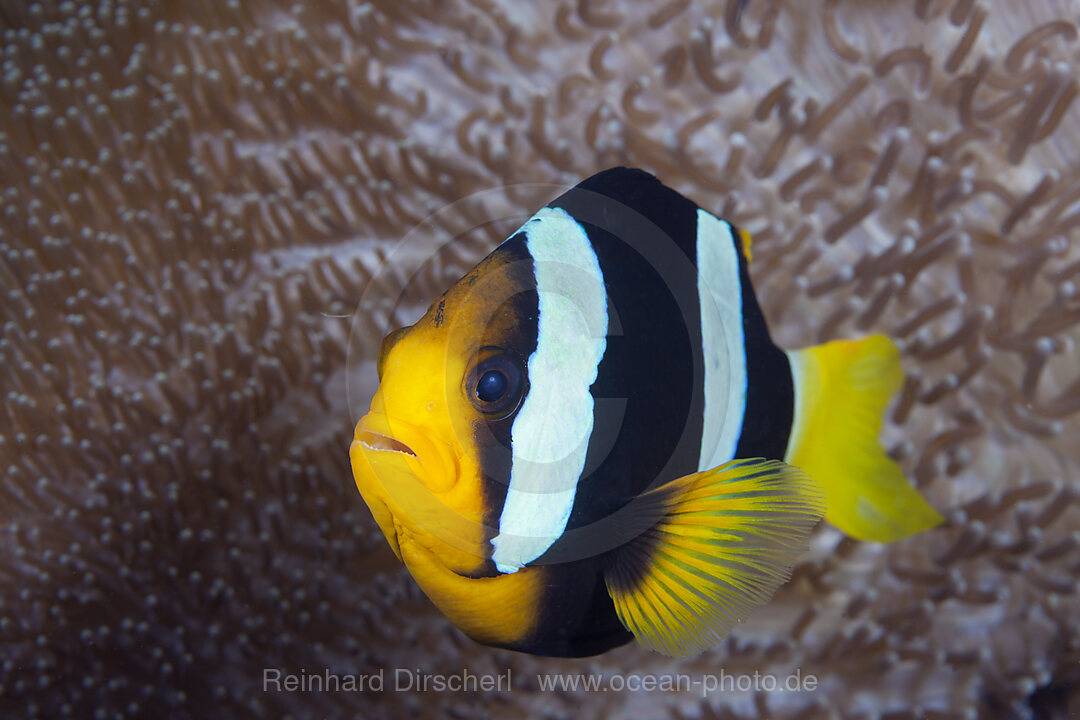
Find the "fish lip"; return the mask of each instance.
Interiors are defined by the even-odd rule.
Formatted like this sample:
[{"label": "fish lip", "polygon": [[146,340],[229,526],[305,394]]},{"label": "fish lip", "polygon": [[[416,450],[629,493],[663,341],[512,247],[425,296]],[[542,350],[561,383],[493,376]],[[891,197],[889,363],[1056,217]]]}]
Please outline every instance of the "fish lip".
[{"label": "fish lip", "polygon": [[413,457],[417,457],[416,453],[407,445],[392,436],[368,430],[358,429],[355,435],[355,441],[368,450],[376,452],[391,452],[398,453]]},{"label": "fish lip", "polygon": [[459,470],[459,460],[449,445],[423,428],[387,415],[381,412],[370,412],[361,418],[355,429],[353,440],[364,452],[374,458],[398,458],[407,465],[433,493],[445,492],[457,484]]}]

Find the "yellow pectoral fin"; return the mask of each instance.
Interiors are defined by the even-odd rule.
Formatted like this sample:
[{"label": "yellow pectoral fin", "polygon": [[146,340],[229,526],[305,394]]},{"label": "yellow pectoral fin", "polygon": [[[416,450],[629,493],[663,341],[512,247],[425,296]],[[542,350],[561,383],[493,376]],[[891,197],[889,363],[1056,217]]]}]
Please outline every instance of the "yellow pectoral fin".
[{"label": "yellow pectoral fin", "polygon": [[806,549],[810,532],[825,510],[819,488],[800,470],[778,461],[736,460],[715,469],[682,477],[640,496],[641,512],[658,514],[660,520],[617,552],[605,573],[605,582],[621,622],[644,646],[670,656],[691,656],[717,644],[754,608],[768,601],[777,588],[789,579],[794,564]]},{"label": "yellow pectoral fin", "polygon": [[850,536],[864,540],[889,542],[935,526],[944,520],[906,479],[900,467],[888,457],[878,441],[884,409],[903,380],[898,350],[886,336],[876,335],[856,341],[837,341],[788,353],[792,368],[796,397],[796,415],[786,461],[805,470],[824,489],[827,505],[826,520]]},{"label": "yellow pectoral fin", "polygon": [[528,567],[511,574],[491,577],[469,578],[450,571],[429,549],[424,547],[407,531],[403,531],[399,540],[403,561],[423,591],[453,624],[478,642],[494,646],[512,647],[521,643],[533,633],[538,621],[540,596],[544,586],[543,567]]}]

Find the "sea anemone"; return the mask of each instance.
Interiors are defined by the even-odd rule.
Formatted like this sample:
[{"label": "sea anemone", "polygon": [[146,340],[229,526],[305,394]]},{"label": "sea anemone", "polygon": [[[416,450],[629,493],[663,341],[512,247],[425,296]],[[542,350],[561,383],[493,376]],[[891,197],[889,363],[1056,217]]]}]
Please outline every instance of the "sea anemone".
[{"label": "sea anemone", "polygon": [[[1080,395],[1076,342],[1080,315],[1080,121],[1075,111],[1079,58],[1075,8],[1064,2],[753,0],[740,16],[737,2],[459,1],[130,3],[124,1],[2,3],[0,183],[0,376],[5,397],[0,445],[0,714],[12,717],[466,717],[508,713],[544,716],[943,718],[1061,717],[1080,706],[1080,489],[1076,488]],[[385,329],[410,318],[560,188],[616,163],[641,167],[754,234],[752,276],[776,340],[786,348],[881,330],[902,341],[907,380],[890,413],[885,442],[948,524],[891,546],[854,542],[823,526],[791,582],[720,647],[693,661],[670,661],[631,645],[585,662],[536,658],[474,645],[435,611],[391,553],[353,486],[346,455],[352,425],[374,386],[373,360]],[[541,691],[538,673],[712,676],[813,674],[814,691],[619,692]],[[395,672],[461,673],[511,673],[512,687],[482,693],[394,692]],[[383,692],[290,692],[265,685],[272,672],[385,676]]]}]

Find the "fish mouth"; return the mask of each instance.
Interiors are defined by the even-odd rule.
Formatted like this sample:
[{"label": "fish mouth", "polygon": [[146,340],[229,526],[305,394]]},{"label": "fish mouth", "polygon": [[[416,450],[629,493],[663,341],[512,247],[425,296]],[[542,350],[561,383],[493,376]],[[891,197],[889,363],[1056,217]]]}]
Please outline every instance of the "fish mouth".
[{"label": "fish mouth", "polygon": [[459,471],[458,461],[452,448],[424,428],[393,418],[379,412],[370,412],[357,423],[353,438],[353,445],[357,451],[367,455],[372,462],[385,467],[406,467],[426,486],[433,492],[445,492],[456,484]]},{"label": "fish mouth", "polygon": [[392,452],[407,455],[415,458],[416,454],[411,448],[404,443],[390,436],[367,430],[361,430],[356,433],[354,440],[366,449],[379,452]]},{"label": "fish mouth", "polygon": [[396,419],[378,411],[366,414],[357,424],[349,451],[350,461],[356,486],[389,544],[399,559],[403,560],[402,548],[413,547],[434,555],[429,559],[458,574],[463,569],[472,573],[487,551],[487,540],[477,521],[455,509],[455,498],[444,496],[456,487],[462,471],[453,445],[439,437],[436,430]]},{"label": "fish mouth", "polygon": [[403,531],[417,513],[417,500],[424,496],[416,490],[426,487],[428,491],[450,488],[456,479],[457,468],[448,448],[444,449],[420,428],[404,422],[393,420],[381,413],[369,413],[360,420],[355,430],[349,453],[356,486],[395,554],[401,559],[400,543],[408,533]]}]

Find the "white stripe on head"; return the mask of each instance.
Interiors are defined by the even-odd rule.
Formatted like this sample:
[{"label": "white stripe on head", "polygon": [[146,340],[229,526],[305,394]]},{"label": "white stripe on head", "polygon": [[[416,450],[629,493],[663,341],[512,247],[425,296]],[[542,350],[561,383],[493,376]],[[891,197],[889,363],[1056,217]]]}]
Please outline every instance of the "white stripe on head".
[{"label": "white stripe on head", "polygon": [[698,286],[704,362],[704,419],[698,471],[712,469],[734,458],[744,419],[748,381],[743,323],[742,290],[737,246],[739,242],[730,225],[699,208],[697,220],[697,256]]},{"label": "white stripe on head", "polygon": [[525,224],[526,246],[533,260],[538,296],[538,331],[536,348],[527,362],[530,389],[511,429],[512,457],[511,477],[499,522],[499,534],[492,539],[494,564],[501,573],[513,573],[542,554],[563,534],[572,509],[593,426],[593,399],[589,390],[595,379],[606,348],[607,305],[603,274],[585,229],[563,209],[543,208]]}]

